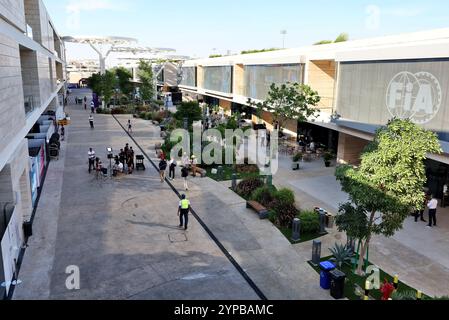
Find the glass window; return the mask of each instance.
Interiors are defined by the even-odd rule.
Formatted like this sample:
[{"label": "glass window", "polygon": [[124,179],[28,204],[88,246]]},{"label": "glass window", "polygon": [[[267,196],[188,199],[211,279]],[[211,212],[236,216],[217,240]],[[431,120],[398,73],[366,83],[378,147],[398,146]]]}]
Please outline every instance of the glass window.
[{"label": "glass window", "polygon": [[255,99],[264,100],[266,99],[271,86],[274,82],[277,86],[288,82],[295,83],[303,83],[303,64],[286,64],[284,65],[251,65],[245,66],[245,96]]},{"label": "glass window", "polygon": [[181,85],[186,86],[195,87],[197,86],[196,81],[196,67],[183,67],[182,70],[182,78]]},{"label": "glass window", "polygon": [[211,90],[219,92],[228,93],[232,93],[232,76],[233,66],[220,66],[218,67],[204,67],[204,89]]}]

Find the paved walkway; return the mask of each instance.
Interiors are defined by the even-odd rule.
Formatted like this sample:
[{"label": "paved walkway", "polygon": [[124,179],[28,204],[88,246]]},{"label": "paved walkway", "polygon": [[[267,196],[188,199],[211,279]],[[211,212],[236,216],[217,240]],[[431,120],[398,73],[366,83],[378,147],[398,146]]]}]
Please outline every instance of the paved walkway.
[{"label": "paved walkway", "polygon": [[[169,299],[180,300],[187,299],[222,300],[259,299],[254,291],[201,227],[193,220],[187,233],[178,229],[177,206],[179,201],[167,184],[161,184],[156,171],[147,164],[148,170],[113,180],[99,181],[87,173],[87,152],[89,147],[93,147],[106,164],[106,148],[110,146],[117,151],[127,143],[137,150],[125,133],[111,116],[95,115],[96,127],[94,131],[89,130],[88,113],[79,106],[70,106],[69,111],[73,124],[67,128],[66,156],[52,163],[36,217],[35,234],[26,253],[20,277],[23,282],[15,292],[14,299]],[[81,290],[69,292],[65,285],[67,277],[66,268],[73,265],[80,268]]]},{"label": "paved walkway", "polygon": [[[295,300],[324,300],[331,299],[328,292],[319,289],[319,277],[307,263],[311,256],[311,247],[298,252],[282,234],[268,221],[261,221],[256,214],[246,208],[246,202],[225,185],[208,178],[189,178],[189,192],[184,192],[180,172],[176,172],[178,179],[172,183],[181,193],[186,193],[189,198],[195,211],[261,290],[269,299],[274,300],[288,299]],[[144,147],[150,157],[157,162],[154,146],[155,139],[148,127],[148,121],[139,120],[133,120],[139,129],[133,135],[137,142]],[[124,116],[116,116],[124,125],[128,118]]]},{"label": "paved walkway", "polygon": [[[405,221],[403,230],[399,231],[392,239],[381,236],[374,237],[370,252],[370,260],[392,275],[399,274],[402,280],[413,287],[418,288],[430,295],[440,296],[449,294],[449,208],[439,210],[438,220],[439,227],[434,229],[425,228],[425,223],[415,223],[414,218],[410,218]],[[279,187],[286,187],[295,191],[298,204],[302,209],[310,209],[317,206],[324,208],[330,212],[337,213],[339,204],[347,201],[348,197],[341,189],[340,185],[334,176],[335,168],[326,168],[321,160],[310,163],[303,163],[300,171],[292,172],[291,167],[291,159],[281,156],[280,169],[274,179],[274,184]],[[346,236],[339,233],[334,228],[329,235],[323,238],[323,255],[331,255],[327,249],[332,247],[337,242],[346,242]],[[300,244],[295,246],[300,253],[307,248],[309,244]]]}]

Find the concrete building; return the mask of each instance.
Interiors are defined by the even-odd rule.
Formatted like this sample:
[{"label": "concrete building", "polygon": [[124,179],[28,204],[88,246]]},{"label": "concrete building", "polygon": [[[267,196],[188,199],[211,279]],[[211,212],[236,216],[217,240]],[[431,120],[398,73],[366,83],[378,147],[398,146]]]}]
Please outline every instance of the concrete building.
[{"label": "concrete building", "polygon": [[72,60],[67,63],[67,75],[68,83],[74,85],[79,85],[82,81],[87,79],[96,73],[100,73],[100,68],[98,60],[94,59],[86,59],[82,60]]},{"label": "concrete building", "polygon": [[55,118],[44,114],[54,115],[61,112],[66,80],[64,46],[41,0],[0,0],[0,175],[0,238],[1,242],[0,267],[0,297],[6,296],[9,292],[17,271],[17,264],[25,239],[23,224],[30,221],[38,192],[41,186],[48,158],[47,151],[48,138],[54,131]]},{"label": "concrete building", "polygon": [[[266,99],[271,83],[281,84],[288,82],[306,83],[319,93],[322,99],[319,105],[320,116],[303,125],[291,120],[287,125],[285,132],[293,136],[305,134],[337,151],[339,163],[359,163],[362,150],[373,137],[376,129],[384,125],[393,117],[411,118],[420,125],[437,133],[444,151],[444,155],[430,155],[427,163],[429,187],[439,198],[443,198],[443,185],[449,181],[449,67],[449,28],[429,31],[325,45],[313,46],[255,54],[241,55],[186,61],[181,69],[182,79],[180,87],[186,98],[203,100],[207,103],[217,105],[226,113],[245,110],[248,98],[258,101]],[[272,129],[272,117],[267,112],[262,117],[268,129]],[[254,122],[260,120],[251,111],[246,111]]]}]

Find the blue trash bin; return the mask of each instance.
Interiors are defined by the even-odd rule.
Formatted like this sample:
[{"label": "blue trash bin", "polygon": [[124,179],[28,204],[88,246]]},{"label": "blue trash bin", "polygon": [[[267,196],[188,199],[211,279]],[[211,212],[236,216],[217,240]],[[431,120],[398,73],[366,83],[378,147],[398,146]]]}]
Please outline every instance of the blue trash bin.
[{"label": "blue trash bin", "polygon": [[325,261],[320,263],[320,267],[321,271],[320,276],[320,284],[321,288],[325,290],[329,290],[331,287],[331,281],[330,272],[336,268],[334,264],[329,261]]}]

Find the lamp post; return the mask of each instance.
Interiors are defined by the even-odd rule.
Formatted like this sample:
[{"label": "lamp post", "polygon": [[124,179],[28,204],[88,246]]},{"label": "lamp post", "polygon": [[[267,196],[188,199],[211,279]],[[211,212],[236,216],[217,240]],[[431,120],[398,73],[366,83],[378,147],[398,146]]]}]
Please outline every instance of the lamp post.
[{"label": "lamp post", "polygon": [[109,173],[109,176],[112,180],[112,164],[113,154],[113,150],[110,146],[108,149],[107,147],[108,157],[108,158],[110,162],[109,171],[108,169]]},{"label": "lamp post", "polygon": [[285,39],[287,34],[287,30],[281,30],[280,34],[282,35],[283,39],[283,49],[285,49]]}]

